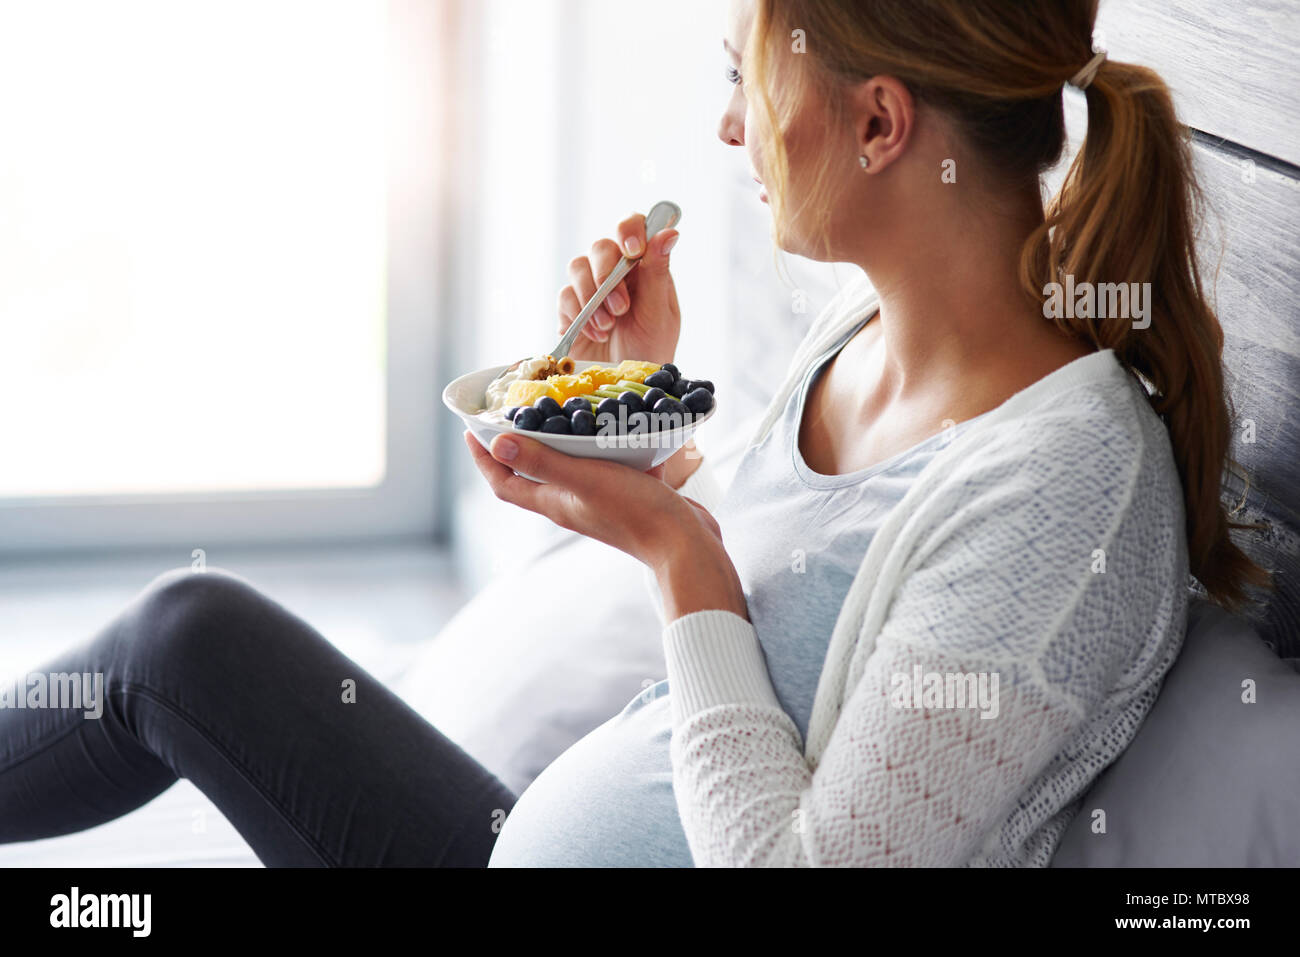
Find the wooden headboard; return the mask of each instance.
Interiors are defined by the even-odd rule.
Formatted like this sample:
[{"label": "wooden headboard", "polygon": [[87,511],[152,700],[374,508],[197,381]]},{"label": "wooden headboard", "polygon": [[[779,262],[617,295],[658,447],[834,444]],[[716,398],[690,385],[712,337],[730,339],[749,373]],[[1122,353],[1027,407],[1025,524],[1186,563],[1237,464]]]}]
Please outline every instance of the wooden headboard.
[{"label": "wooden headboard", "polygon": [[[1300,656],[1300,304],[1300,86],[1300,5],[1291,0],[1248,0],[1227,6],[1210,0],[1101,0],[1096,38],[1114,60],[1143,64],[1157,71],[1172,88],[1180,120],[1191,129],[1198,176],[1210,210],[1200,248],[1203,274],[1225,332],[1224,362],[1237,422],[1232,456],[1248,473],[1250,486],[1230,475],[1224,498],[1242,505],[1237,521],[1264,523],[1264,530],[1234,533],[1234,538],[1256,561],[1275,572],[1276,593],[1260,592],[1260,607],[1248,615],[1266,640],[1283,656]],[[1084,94],[1068,88],[1065,104],[1073,156],[1086,125]]]}]

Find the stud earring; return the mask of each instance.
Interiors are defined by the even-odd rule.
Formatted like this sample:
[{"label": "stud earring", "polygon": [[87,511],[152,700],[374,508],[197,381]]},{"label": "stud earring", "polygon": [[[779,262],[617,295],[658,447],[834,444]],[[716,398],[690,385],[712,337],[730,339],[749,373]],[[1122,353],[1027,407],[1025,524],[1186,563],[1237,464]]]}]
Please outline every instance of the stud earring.
[{"label": "stud earring", "polygon": [[864,154],[859,156],[859,162],[862,169],[865,170],[869,167],[869,158]]}]

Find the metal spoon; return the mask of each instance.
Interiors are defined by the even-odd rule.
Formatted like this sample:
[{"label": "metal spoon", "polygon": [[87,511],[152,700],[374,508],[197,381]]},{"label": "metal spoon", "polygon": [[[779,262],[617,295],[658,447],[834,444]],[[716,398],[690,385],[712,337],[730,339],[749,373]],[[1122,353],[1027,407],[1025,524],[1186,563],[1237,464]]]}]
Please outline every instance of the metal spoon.
[{"label": "metal spoon", "polygon": [[[599,286],[565,333],[556,347],[547,354],[558,360],[567,357],[582,328],[617,284],[640,262],[640,258],[630,260],[625,254],[608,276]],[[646,217],[645,228],[647,243],[662,230],[674,226],[681,218],[681,209],[670,201],[662,201],[655,204]],[[506,367],[491,382],[495,382],[534,356],[526,356]]]}]

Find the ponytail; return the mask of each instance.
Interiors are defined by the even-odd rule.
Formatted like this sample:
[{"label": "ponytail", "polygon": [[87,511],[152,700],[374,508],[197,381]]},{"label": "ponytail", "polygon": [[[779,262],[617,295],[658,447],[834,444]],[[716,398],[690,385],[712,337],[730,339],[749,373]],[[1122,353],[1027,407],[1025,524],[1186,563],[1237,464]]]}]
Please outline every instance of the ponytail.
[{"label": "ponytail", "polygon": [[1091,341],[1098,348],[1112,348],[1122,364],[1145,382],[1151,404],[1167,428],[1183,489],[1190,570],[1213,600],[1234,611],[1247,600],[1245,585],[1271,586],[1271,577],[1229,539],[1229,530],[1260,527],[1230,521],[1221,498],[1224,466],[1244,472],[1229,456],[1234,417],[1222,372],[1223,331],[1203,291],[1196,249],[1196,225],[1205,201],[1194,179],[1190,139],[1177,120],[1169,90],[1157,74],[1141,66],[1105,60],[1086,90],[1088,132],[1058,194],[1048,204],[1044,223],[1027,241],[1021,263],[1020,280],[1030,294],[1041,296],[1046,283],[1072,277],[1073,285],[1127,283],[1130,290],[1148,289],[1147,314],[1139,324],[1129,317],[1052,319],[1065,332]]}]

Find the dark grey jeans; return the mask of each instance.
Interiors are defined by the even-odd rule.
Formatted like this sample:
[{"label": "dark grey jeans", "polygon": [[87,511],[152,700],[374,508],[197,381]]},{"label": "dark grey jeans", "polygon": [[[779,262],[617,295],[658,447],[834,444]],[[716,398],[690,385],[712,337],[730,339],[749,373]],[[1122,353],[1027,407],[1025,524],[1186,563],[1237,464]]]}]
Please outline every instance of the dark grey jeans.
[{"label": "dark grey jeans", "polygon": [[[314,630],[239,578],[219,571],[193,572],[185,568],[159,577],[98,635],[37,670],[41,673],[104,673],[104,707],[98,720],[70,708],[0,708],[0,844],[66,834],[107,822],[146,803],[183,777],[206,793],[267,866],[486,866],[500,824],[516,798],[499,780]],[[345,701],[349,681],[355,682],[355,703]]]}]

